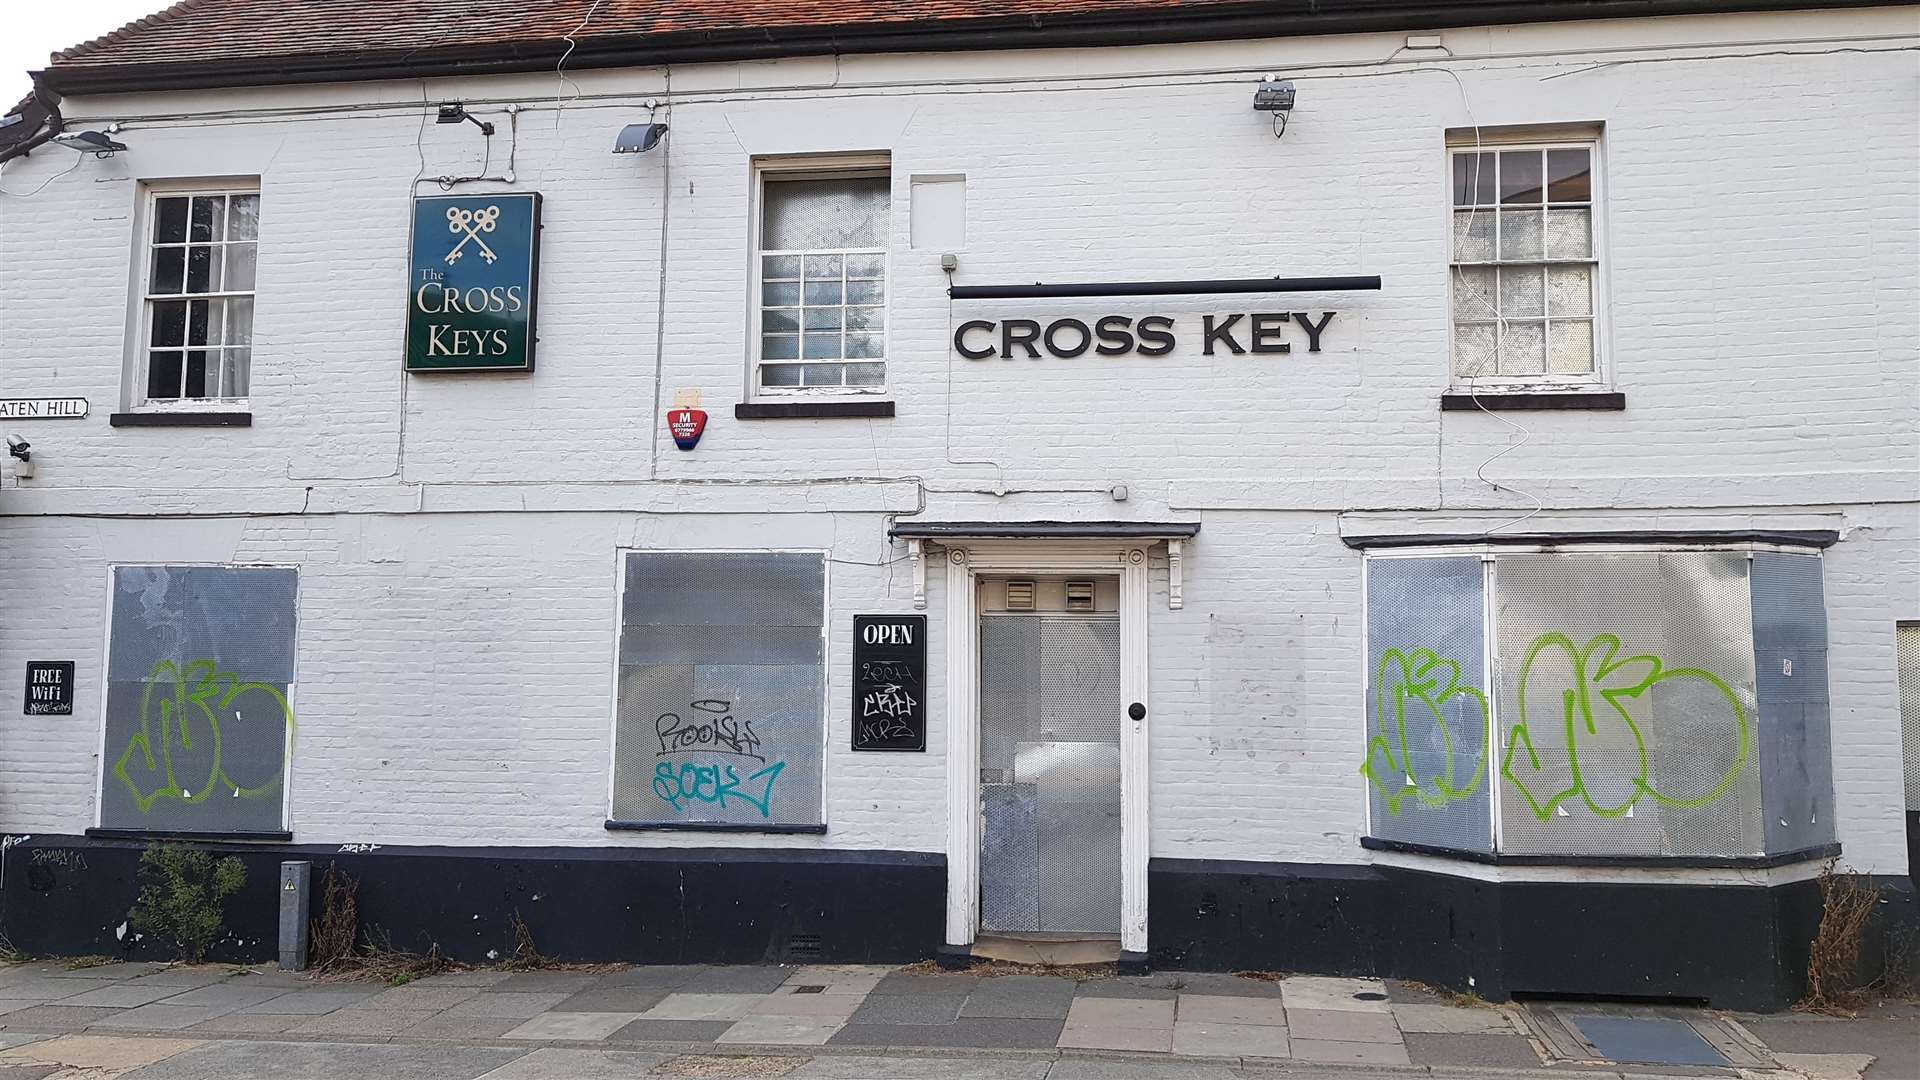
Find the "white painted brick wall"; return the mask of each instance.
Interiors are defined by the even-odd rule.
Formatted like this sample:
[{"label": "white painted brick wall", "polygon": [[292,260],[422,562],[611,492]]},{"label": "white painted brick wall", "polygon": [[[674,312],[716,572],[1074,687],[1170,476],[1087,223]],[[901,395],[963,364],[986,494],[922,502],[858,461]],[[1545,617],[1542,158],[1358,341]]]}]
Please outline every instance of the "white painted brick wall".
[{"label": "white painted brick wall", "polygon": [[[409,193],[415,176],[478,171],[481,135],[423,120],[417,83],[69,99],[70,118],[126,122],[127,155],[82,164],[31,199],[0,199],[0,396],[81,395],[95,407],[87,421],[13,425],[34,442],[38,477],[0,490],[0,827],[70,832],[92,824],[109,561],[294,562],[303,570],[292,825],[300,842],[779,845],[939,850],[946,826],[940,702],[926,755],[851,755],[844,698],[851,614],[907,608],[909,567],[884,535],[889,516],[1200,519],[1182,611],[1153,608],[1153,854],[1197,858],[1362,861],[1360,558],[1338,541],[1340,511],[1369,510],[1406,524],[1532,506],[1473,477],[1514,434],[1494,417],[1437,411],[1447,372],[1445,129],[1470,125],[1604,121],[1609,360],[1626,412],[1519,414],[1531,440],[1490,475],[1547,503],[1547,518],[1636,528],[1832,517],[1848,534],[1827,560],[1837,805],[1850,863],[1889,874],[1905,868],[1893,621],[1920,616],[1914,471],[1920,450],[1920,151],[1911,50],[1916,43],[1910,8],[1449,31],[1454,72],[1380,68],[1401,39],[1378,35],[1119,50],[806,60],[675,69],[667,150],[613,157],[613,134],[667,88],[663,72],[576,72],[580,98],[557,112],[551,76],[436,81],[426,100],[464,99],[499,125],[491,167],[507,153],[506,117],[480,101],[519,101],[516,188],[546,195],[537,374],[406,377],[399,370]],[[818,547],[833,557],[827,837],[606,834],[616,547]],[[752,156],[854,150],[892,153],[891,420],[735,422],[746,371]],[[210,175],[260,176],[263,196],[252,429],[118,429],[138,182]],[[908,249],[910,176],[967,175],[962,283],[1372,273],[1383,291],[1330,296],[949,304],[937,252]],[[1171,356],[967,362],[947,348],[958,319],[1172,313],[1182,338]],[[1203,312],[1337,308],[1322,354],[1200,356]],[[71,719],[17,715],[25,659],[77,657],[82,699]],[[714,418],[697,453],[676,452],[652,414],[657,359],[664,401],[697,388]],[[1249,106],[1256,71],[1294,74],[1301,103],[1282,141]],[[7,165],[0,187],[26,192],[74,161],[54,147]],[[387,110],[188,121],[138,117],[375,103]],[[662,206],[670,212],[664,355],[655,356]]]}]

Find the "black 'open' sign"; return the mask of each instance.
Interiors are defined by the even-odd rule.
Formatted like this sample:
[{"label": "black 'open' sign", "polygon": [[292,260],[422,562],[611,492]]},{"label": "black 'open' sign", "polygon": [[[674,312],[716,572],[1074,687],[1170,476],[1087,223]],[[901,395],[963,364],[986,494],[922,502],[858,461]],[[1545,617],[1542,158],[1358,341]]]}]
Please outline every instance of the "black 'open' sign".
[{"label": "black 'open' sign", "polygon": [[926,617],[922,615],[857,615],[854,620],[852,746],[855,751],[924,751],[926,746]]}]

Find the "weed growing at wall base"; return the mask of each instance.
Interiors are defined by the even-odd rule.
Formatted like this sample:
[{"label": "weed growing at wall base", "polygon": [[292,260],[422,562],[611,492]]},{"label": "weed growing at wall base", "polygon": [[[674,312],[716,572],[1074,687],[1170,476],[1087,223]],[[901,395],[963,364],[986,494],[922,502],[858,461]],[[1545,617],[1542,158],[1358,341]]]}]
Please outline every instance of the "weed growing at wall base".
[{"label": "weed growing at wall base", "polygon": [[148,847],[141,855],[139,873],[142,888],[128,918],[133,931],[173,945],[182,960],[198,963],[211,943],[223,932],[224,902],[245,885],[246,873],[242,862],[232,855],[216,860],[211,853],[176,844],[159,844]]}]

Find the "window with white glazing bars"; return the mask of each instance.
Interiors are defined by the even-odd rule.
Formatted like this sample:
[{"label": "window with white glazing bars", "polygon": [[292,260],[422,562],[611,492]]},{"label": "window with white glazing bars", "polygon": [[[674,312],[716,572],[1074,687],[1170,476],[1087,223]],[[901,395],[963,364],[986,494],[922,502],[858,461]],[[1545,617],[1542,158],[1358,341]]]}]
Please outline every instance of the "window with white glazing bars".
[{"label": "window with white glazing bars", "polygon": [[145,403],[243,400],[249,395],[259,200],[258,191],[224,190],[200,192],[154,192],[149,207],[145,270],[142,367],[138,388]]},{"label": "window with white glazing bars", "polygon": [[759,236],[756,381],[759,392],[775,395],[806,392],[875,393],[885,389],[887,244],[889,235],[890,179],[886,173],[865,172],[851,175],[763,175]]},{"label": "window with white glazing bars", "polygon": [[1598,382],[1597,314],[1599,265],[1595,229],[1597,199],[1595,143],[1575,143],[1451,150],[1452,224],[1451,296],[1454,380],[1460,383],[1482,380],[1583,384]]}]

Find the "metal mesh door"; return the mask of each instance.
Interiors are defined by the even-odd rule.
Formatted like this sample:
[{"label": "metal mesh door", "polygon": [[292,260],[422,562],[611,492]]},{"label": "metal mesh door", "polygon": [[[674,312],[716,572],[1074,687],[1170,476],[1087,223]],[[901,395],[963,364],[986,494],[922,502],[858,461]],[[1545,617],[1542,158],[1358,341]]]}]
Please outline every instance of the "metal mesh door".
[{"label": "metal mesh door", "polygon": [[1909,813],[1920,812],[1920,623],[1901,623],[1897,628],[1897,668],[1899,680],[1904,752],[1906,808]]},{"label": "metal mesh door", "polygon": [[980,628],[982,928],[989,931],[1118,934],[1120,925],[1120,624],[1112,615],[983,615]]}]

